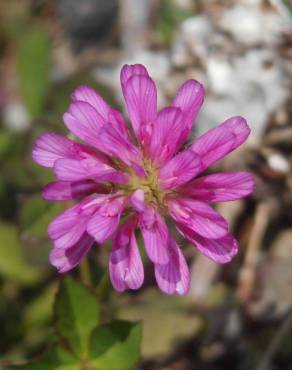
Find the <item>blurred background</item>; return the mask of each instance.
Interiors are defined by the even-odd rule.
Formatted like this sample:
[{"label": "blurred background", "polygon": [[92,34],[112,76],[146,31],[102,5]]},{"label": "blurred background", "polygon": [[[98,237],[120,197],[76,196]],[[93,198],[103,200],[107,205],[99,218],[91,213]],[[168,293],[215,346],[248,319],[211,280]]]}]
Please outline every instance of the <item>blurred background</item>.
[{"label": "blurred background", "polygon": [[[253,130],[245,146],[212,169],[230,171],[249,170],[256,176],[257,191],[248,199],[221,205],[217,208],[229,221],[233,232],[240,241],[240,252],[233,262],[222,267],[206,259],[191,246],[183,245],[191,269],[192,283],[190,294],[185,298],[164,296],[155,285],[151,264],[146,266],[146,279],[143,289],[136,293],[112,293],[108,296],[104,311],[104,318],[113,316],[133,320],[142,320],[144,324],[142,359],[136,370],[292,370],[292,110],[291,106],[292,46],[292,3],[288,0],[81,0],[0,0],[0,295],[0,369],[8,368],[10,361],[20,363],[43,352],[50,340],[52,331],[52,303],[60,276],[48,263],[50,244],[47,238],[47,223],[67,205],[44,202],[40,195],[42,186],[52,179],[51,171],[40,168],[31,162],[32,143],[39,134],[46,131],[66,132],[62,123],[62,116],[68,105],[71,91],[80,84],[90,84],[115,107],[121,107],[122,100],[119,84],[119,70],[124,63],[144,63],[158,85],[160,107],[168,103],[181,83],[190,78],[198,79],[206,86],[206,99],[192,136],[199,135],[233,115],[244,115]],[[90,266],[96,284],[106,266],[108,249],[95,247],[90,254]],[[71,274],[79,278],[78,269]]]}]

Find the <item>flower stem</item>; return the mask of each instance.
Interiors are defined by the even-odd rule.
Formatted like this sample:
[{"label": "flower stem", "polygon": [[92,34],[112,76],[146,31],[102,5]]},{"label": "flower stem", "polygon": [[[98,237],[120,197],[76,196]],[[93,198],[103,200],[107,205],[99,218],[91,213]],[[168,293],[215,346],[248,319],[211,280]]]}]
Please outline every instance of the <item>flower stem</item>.
[{"label": "flower stem", "polygon": [[106,270],[96,290],[96,293],[98,297],[99,301],[103,302],[104,301],[107,299],[111,290],[111,285],[108,272]]},{"label": "flower stem", "polygon": [[91,276],[89,262],[87,257],[84,257],[80,265],[79,271],[80,275],[80,278],[84,285],[86,285],[90,287],[92,284],[91,280]]}]

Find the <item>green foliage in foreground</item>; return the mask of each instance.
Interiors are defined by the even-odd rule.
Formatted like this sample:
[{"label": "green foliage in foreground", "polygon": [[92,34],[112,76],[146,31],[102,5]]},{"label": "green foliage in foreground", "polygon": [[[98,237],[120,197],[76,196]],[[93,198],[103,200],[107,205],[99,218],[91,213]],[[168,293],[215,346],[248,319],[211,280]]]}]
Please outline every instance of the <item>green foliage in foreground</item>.
[{"label": "green foliage in foreground", "polygon": [[37,271],[30,267],[23,259],[21,245],[18,238],[17,228],[12,224],[0,222],[0,275],[12,280],[19,281],[25,283],[31,283],[37,280],[38,275]]},{"label": "green foliage in foreground", "polygon": [[71,278],[68,277],[61,282],[54,305],[56,336],[54,346],[40,360],[21,367],[13,367],[13,369],[18,368],[24,370],[125,370],[132,369],[140,356],[141,326],[139,323],[132,323],[127,321],[115,320],[109,323],[100,325],[100,306],[94,294]]},{"label": "green foliage in foreground", "polygon": [[23,33],[18,37],[17,48],[17,65],[20,89],[20,91],[28,112],[31,118],[38,118],[43,112],[49,85],[50,50],[49,39],[47,34],[40,25],[33,25],[23,31]]}]

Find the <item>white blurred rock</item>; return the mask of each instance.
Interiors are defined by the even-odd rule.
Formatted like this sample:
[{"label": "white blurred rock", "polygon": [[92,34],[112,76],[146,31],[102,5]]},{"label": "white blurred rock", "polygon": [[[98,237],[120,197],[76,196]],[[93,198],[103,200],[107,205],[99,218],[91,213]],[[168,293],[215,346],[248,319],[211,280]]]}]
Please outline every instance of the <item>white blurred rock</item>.
[{"label": "white blurred rock", "polygon": [[207,64],[207,71],[206,71],[208,78],[210,87],[213,92],[217,94],[224,94],[232,89],[233,81],[232,82],[233,74],[233,70],[232,66],[226,59],[222,59],[213,57],[209,57]]},{"label": "white blurred rock", "polygon": [[[288,23],[285,10],[280,7],[265,7],[262,0],[241,0],[223,10],[221,18],[213,17],[203,14],[191,17],[181,23],[175,34],[170,56],[167,51],[152,51],[147,49],[147,45],[139,43],[139,38],[145,34],[144,30],[149,18],[151,1],[147,0],[144,5],[145,9],[140,15],[132,13],[133,9],[126,13],[125,41],[123,45],[124,52],[122,58],[113,67],[101,68],[96,69],[94,73],[98,80],[105,83],[115,91],[117,97],[122,103],[122,98],[119,83],[119,74],[121,66],[125,63],[131,64],[140,63],[145,64],[158,86],[159,106],[169,103],[166,97],[172,96],[174,88],[182,79],[193,78],[198,78],[198,69],[201,73],[200,81],[206,85],[206,98],[196,126],[200,134],[204,132],[233,115],[242,115],[247,119],[252,129],[249,143],[257,142],[261,137],[264,131],[270,115],[283,105],[289,96],[288,79],[282,69],[281,62],[278,58],[275,46],[280,34]],[[125,8],[133,6],[135,0],[126,0]],[[174,73],[173,66],[180,67]],[[131,13],[135,19],[128,19]],[[278,0],[272,0],[274,5]],[[190,71],[197,71],[190,75]],[[232,37],[228,36],[227,31]]]},{"label": "white blurred rock", "polygon": [[145,39],[145,33],[147,30],[148,23],[153,3],[152,0],[124,0],[120,2],[121,11],[122,41],[122,46],[124,51],[130,54],[134,54],[137,49],[143,48]]},{"label": "white blurred rock", "polygon": [[206,58],[209,52],[208,49],[209,40],[213,33],[214,36],[214,28],[210,20],[207,16],[203,15],[193,17],[189,18],[182,23],[181,28],[181,33],[182,41],[178,40],[177,42],[185,42],[190,51],[194,54],[202,58]]},{"label": "white blurred rock", "polygon": [[272,153],[268,158],[268,164],[274,171],[284,173],[288,173],[290,169],[290,165],[288,160],[287,160],[281,155],[277,153]]},{"label": "white blurred rock", "polygon": [[262,4],[264,0],[239,0],[238,2],[244,5],[257,6],[261,5]]},{"label": "white blurred rock", "polygon": [[[244,57],[236,59],[234,68],[235,74],[238,78],[240,83],[242,84],[246,83],[246,91],[243,93],[247,96],[249,94],[254,93],[255,97],[251,96],[254,100],[256,96],[259,100],[261,96],[264,101],[263,106],[267,112],[271,112],[285,102],[289,95],[289,80],[287,80],[287,76],[283,73],[280,62],[276,54],[270,49],[254,49],[247,53]],[[238,91],[238,87],[234,88]]]},{"label": "white blurred rock", "polygon": [[262,7],[249,4],[238,4],[223,12],[221,20],[219,24],[222,30],[229,32],[235,40],[247,45],[253,45],[263,43],[275,43],[279,34],[289,27],[289,21],[284,17],[275,10],[267,10]]},{"label": "white blurred rock", "polygon": [[3,119],[5,127],[9,130],[18,132],[25,131],[30,125],[30,120],[27,111],[24,106],[24,105],[18,102],[11,102],[3,107]]},{"label": "white blurred rock", "polygon": [[253,49],[244,55],[236,57],[230,60],[224,60],[213,57],[207,58],[207,88],[208,94],[198,119],[198,132],[202,133],[233,115],[242,115],[247,119],[252,129],[250,143],[255,142],[260,138],[264,130],[269,115],[282,105],[288,99],[289,93],[289,88],[286,77],[283,73],[275,55],[271,50],[265,49]]},{"label": "white blurred rock", "polygon": [[177,34],[174,38],[173,45],[172,43],[171,58],[172,62],[174,66],[180,68],[185,67],[191,64],[193,59],[189,53],[189,49],[186,44],[181,38],[181,34]]}]

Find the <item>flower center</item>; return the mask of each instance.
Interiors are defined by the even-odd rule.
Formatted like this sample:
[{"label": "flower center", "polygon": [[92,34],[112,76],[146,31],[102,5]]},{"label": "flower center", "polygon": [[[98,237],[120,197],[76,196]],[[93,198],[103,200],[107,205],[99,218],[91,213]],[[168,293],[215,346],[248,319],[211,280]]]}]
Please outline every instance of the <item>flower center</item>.
[{"label": "flower center", "polygon": [[131,173],[130,177],[130,181],[127,187],[131,193],[138,189],[142,189],[144,191],[146,203],[155,203],[159,206],[163,206],[163,200],[167,192],[167,191],[160,188],[159,182],[158,171],[150,159],[144,158],[144,168],[146,173],[146,177],[140,177],[135,172]]}]

